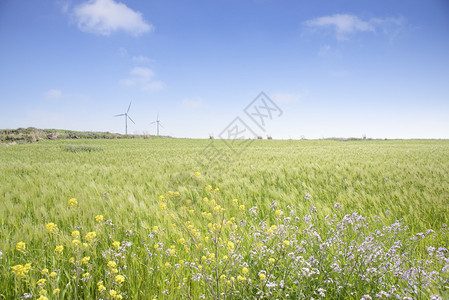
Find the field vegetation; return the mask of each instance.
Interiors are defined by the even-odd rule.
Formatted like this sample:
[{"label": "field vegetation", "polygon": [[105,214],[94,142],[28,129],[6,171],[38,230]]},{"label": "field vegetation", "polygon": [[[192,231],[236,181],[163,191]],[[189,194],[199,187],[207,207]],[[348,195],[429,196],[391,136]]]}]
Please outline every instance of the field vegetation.
[{"label": "field vegetation", "polygon": [[[449,231],[447,227],[449,211],[449,141],[402,140],[394,141],[367,141],[305,140],[298,141],[256,140],[245,148],[230,148],[221,140],[153,139],[130,139],[126,140],[57,140],[0,147],[0,299],[22,298],[39,299],[250,299],[272,298],[277,299],[449,299]],[[206,150],[212,146],[221,155],[212,157]]]}]

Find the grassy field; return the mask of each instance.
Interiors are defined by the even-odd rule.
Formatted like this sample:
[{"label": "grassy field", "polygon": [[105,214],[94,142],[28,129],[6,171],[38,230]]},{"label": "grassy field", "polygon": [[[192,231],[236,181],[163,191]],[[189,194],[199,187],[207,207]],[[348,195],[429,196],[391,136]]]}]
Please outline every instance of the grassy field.
[{"label": "grassy field", "polygon": [[[449,218],[449,141],[406,140],[402,141],[292,141],[256,140],[246,148],[233,148],[241,154],[236,154],[220,140],[153,139],[143,140],[71,140],[49,141],[0,147],[0,251],[0,299],[27,297],[35,299],[121,299],[235,298],[240,299],[271,298],[360,299],[383,298],[416,299],[447,299],[449,295],[449,235],[447,225]],[[207,149],[214,149],[220,156],[211,156]]]}]

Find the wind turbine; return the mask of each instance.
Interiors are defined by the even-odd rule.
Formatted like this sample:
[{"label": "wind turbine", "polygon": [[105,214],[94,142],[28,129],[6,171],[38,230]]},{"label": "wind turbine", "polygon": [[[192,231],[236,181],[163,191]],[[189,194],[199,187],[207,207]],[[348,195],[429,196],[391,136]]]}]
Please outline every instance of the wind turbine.
[{"label": "wind turbine", "polygon": [[125,116],[125,133],[127,136],[127,121],[129,117],[129,120],[133,122],[135,125],[135,123],[131,118],[128,113],[130,109],[132,101],[131,101],[127,110],[126,113],[115,115],[113,117]]},{"label": "wind turbine", "polygon": [[160,124],[159,116],[159,112],[157,115],[157,120],[153,122],[150,123],[150,125],[154,124],[155,122],[157,125],[157,136],[159,136],[159,126],[163,128],[165,128],[161,125],[163,124]]}]

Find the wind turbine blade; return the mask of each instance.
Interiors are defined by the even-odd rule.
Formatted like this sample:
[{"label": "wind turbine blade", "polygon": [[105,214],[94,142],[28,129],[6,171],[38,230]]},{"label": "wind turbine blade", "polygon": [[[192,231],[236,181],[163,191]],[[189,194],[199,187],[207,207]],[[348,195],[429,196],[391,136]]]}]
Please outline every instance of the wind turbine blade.
[{"label": "wind turbine blade", "polygon": [[159,119],[159,112],[157,115],[157,122]]},{"label": "wind turbine blade", "polygon": [[159,121],[159,126],[165,129],[165,128]]},{"label": "wind turbine blade", "polygon": [[129,112],[132,102],[133,101],[131,101],[128,108],[127,113]]},{"label": "wind turbine blade", "polygon": [[135,122],[133,121],[129,115],[126,116],[135,124]]},{"label": "wind turbine blade", "polygon": [[119,115],[115,115],[112,117],[124,116],[126,114],[117,114]]},{"label": "wind turbine blade", "polygon": [[151,122],[150,125],[154,124],[155,123],[157,122],[155,121],[153,122]]}]

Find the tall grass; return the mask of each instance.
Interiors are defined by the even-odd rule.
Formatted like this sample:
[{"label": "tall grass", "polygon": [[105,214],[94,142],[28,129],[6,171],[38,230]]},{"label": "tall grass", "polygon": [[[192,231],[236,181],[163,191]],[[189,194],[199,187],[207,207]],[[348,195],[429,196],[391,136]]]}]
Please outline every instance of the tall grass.
[{"label": "tall grass", "polygon": [[[190,140],[97,140],[93,141],[70,141],[75,147],[102,148],[104,151],[62,151],[65,141],[42,142],[0,148],[0,194],[2,205],[0,210],[1,294],[5,297],[19,297],[30,292],[36,299],[44,288],[49,298],[71,298],[76,294],[83,299],[117,297],[109,294],[110,290],[131,298],[155,296],[175,299],[179,297],[216,297],[222,294],[248,298],[260,296],[295,297],[310,296],[346,299],[378,294],[382,292],[425,299],[434,294],[447,295],[447,272],[443,270],[447,261],[447,234],[449,187],[449,141],[256,141],[228,164],[213,161],[205,167],[199,167],[196,160],[210,141]],[[237,228],[225,228],[218,237],[208,226],[233,219]],[[11,266],[31,264],[31,269],[21,278],[12,273]],[[167,210],[160,211],[159,196],[167,191],[179,191],[179,196],[166,196]],[[235,243],[235,254],[225,254],[226,242],[239,240],[242,244]],[[213,140],[214,146],[229,154],[233,155],[221,141]],[[45,228],[48,223],[57,223],[58,231],[52,234]],[[267,235],[267,226],[282,226],[281,231]],[[373,252],[377,251],[377,261],[361,265]],[[72,231],[80,231],[79,246],[73,244]],[[221,190],[213,195],[204,189],[208,184]],[[348,246],[364,252],[353,256],[347,252]],[[267,264],[267,253],[272,253],[276,267]],[[199,231],[201,239],[195,240],[189,225]],[[91,241],[85,240],[88,232],[96,232],[96,238]],[[217,201],[212,206],[203,201],[204,196]],[[204,255],[206,259],[202,272],[197,269]],[[218,205],[226,210],[219,215],[213,209]],[[17,250],[19,241],[27,245],[24,251]],[[392,269],[398,257],[404,254],[401,263]],[[69,205],[67,201],[76,197],[78,205]],[[403,282],[395,276],[395,270],[402,273]],[[122,274],[126,280],[122,283],[115,278]],[[211,220],[204,219],[203,212],[210,213]],[[38,279],[47,279],[45,284],[37,285]],[[57,246],[64,246],[63,252],[54,251]],[[108,267],[109,260],[117,264],[115,268]],[[249,269],[248,275],[240,273],[244,267]],[[302,254],[296,253],[296,247],[303,247]],[[233,264],[221,261],[225,255]],[[225,270],[217,279],[217,270]],[[309,274],[315,267],[320,273]],[[84,257],[91,257],[87,263],[82,262]],[[174,255],[170,254],[170,246],[174,246]],[[203,250],[195,250],[200,242]],[[262,243],[259,250],[252,246]],[[180,259],[184,264],[182,276]],[[236,282],[227,283],[232,276]],[[422,275],[433,272],[430,278]],[[232,200],[238,198],[238,207]],[[247,279],[238,281],[238,275]],[[100,285],[106,290],[100,293]],[[286,225],[285,217],[291,218]]]}]

